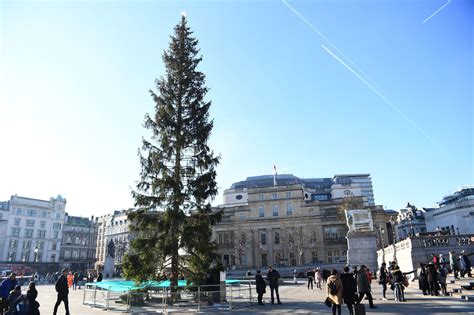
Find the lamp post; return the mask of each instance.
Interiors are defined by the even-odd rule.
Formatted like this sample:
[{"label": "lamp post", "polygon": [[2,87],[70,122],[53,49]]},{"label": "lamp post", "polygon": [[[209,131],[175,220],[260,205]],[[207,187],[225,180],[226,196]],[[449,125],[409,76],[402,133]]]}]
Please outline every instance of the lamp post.
[{"label": "lamp post", "polygon": [[393,217],[391,217],[389,222],[390,222],[392,229],[392,243],[394,244],[396,243],[396,239],[395,224],[396,222]]}]

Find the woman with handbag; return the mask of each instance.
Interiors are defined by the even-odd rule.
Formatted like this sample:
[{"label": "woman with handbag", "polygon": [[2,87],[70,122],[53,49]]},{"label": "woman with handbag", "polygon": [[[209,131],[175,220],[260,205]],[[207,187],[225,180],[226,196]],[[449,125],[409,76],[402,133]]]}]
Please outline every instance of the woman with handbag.
[{"label": "woman with handbag", "polygon": [[339,280],[337,269],[333,269],[331,272],[331,276],[327,279],[327,303],[329,299],[329,301],[332,305],[332,315],[336,315],[336,308],[339,315],[341,315],[341,306],[343,299],[343,286],[340,278]]}]

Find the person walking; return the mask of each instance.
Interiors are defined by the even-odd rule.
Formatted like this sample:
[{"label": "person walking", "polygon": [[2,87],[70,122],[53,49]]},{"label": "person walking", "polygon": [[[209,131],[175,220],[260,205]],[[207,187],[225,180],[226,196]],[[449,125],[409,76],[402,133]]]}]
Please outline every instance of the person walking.
[{"label": "person walking", "polygon": [[468,256],[465,254],[465,250],[462,250],[461,252],[460,261],[461,277],[464,278],[464,275],[468,274],[468,277],[472,278],[471,269],[471,263]]},{"label": "person walking", "polygon": [[356,275],[357,288],[358,290],[359,295],[358,299],[357,304],[360,304],[365,294],[365,296],[367,296],[369,303],[369,307],[372,309],[377,308],[373,303],[373,298],[371,294],[371,287],[368,278],[365,265],[362,265]]},{"label": "person walking", "polygon": [[[102,272],[99,272],[97,279],[96,283],[97,282],[101,282],[103,280],[103,276]],[[93,275],[92,277],[92,283],[93,281]]]},{"label": "person walking", "polygon": [[437,278],[438,273],[435,266],[431,261],[427,266],[426,268],[427,274],[427,280],[429,285],[429,289],[432,296],[438,296],[438,291],[437,287],[438,277]]},{"label": "person walking", "polygon": [[311,290],[313,290],[313,285],[315,273],[314,275],[314,272],[310,269],[309,268],[306,274],[307,278],[307,285],[309,291],[311,286]]},{"label": "person walking", "polygon": [[280,300],[278,289],[279,285],[278,281],[281,277],[278,271],[277,270],[272,268],[270,265],[267,274],[267,279],[269,283],[271,294],[271,304],[274,304],[274,294],[276,294],[277,302],[278,304],[282,304]]},{"label": "person walking", "polygon": [[429,284],[428,284],[426,268],[424,263],[420,263],[420,268],[418,276],[419,282],[419,289],[422,291],[423,295],[428,295],[429,289]]},{"label": "person walking", "polygon": [[18,280],[16,279],[16,275],[15,273],[11,273],[9,277],[6,279],[2,281],[0,289],[0,296],[1,300],[0,309],[0,314],[1,314],[8,309],[8,298],[10,294],[10,293],[18,284]]},{"label": "person walking", "polygon": [[437,270],[439,266],[439,260],[438,256],[436,256],[433,252],[431,255],[432,259],[431,261],[434,265]]},{"label": "person walking", "polygon": [[353,305],[355,304],[356,300],[357,284],[353,273],[351,273],[349,267],[346,266],[340,276],[341,281],[343,289],[342,298],[343,296],[343,301],[347,306],[350,315],[354,315]]},{"label": "person walking", "polygon": [[257,269],[255,278],[256,284],[256,289],[258,297],[258,304],[260,305],[264,305],[263,300],[263,294],[267,293],[266,292],[266,285],[265,281],[262,276],[260,270],[258,270]]},{"label": "person walking", "polygon": [[388,279],[386,265],[386,263],[382,263],[380,268],[379,271],[379,278],[378,282],[382,287],[382,300],[386,301],[387,300],[386,295]]},{"label": "person walking", "polygon": [[318,269],[320,268],[316,269],[315,276],[316,287],[322,290],[322,283],[323,279],[322,274],[320,269]]},{"label": "person walking", "polygon": [[459,261],[454,250],[449,253],[449,257],[450,267],[452,271],[454,274],[455,279],[459,279],[459,274],[458,276],[459,268]]},{"label": "person walking", "polygon": [[445,263],[440,263],[440,266],[438,270],[438,280],[441,290],[441,291],[444,296],[448,296],[447,289],[446,281],[447,279],[448,270]]},{"label": "person walking", "polygon": [[39,309],[40,305],[36,300],[38,293],[35,286],[35,282],[30,282],[28,287],[27,294],[28,305],[29,305],[28,311],[28,315],[40,315]]},{"label": "person walking", "polygon": [[73,277],[73,290],[76,290],[78,285],[79,279],[79,274],[76,270],[76,272],[74,272]]},{"label": "person walking", "polygon": [[7,299],[7,306],[6,310],[7,310],[5,314],[15,314],[15,308],[17,300],[22,296],[21,290],[21,286],[20,285],[16,285],[15,287],[10,293]]},{"label": "person walking", "polygon": [[332,269],[331,274],[327,280],[327,296],[332,304],[332,315],[336,315],[336,309],[338,314],[341,315],[341,306],[343,299],[343,285],[341,281],[338,276],[337,269]]},{"label": "person walking", "polygon": [[54,307],[53,315],[57,315],[57,310],[62,301],[63,302],[64,302],[65,309],[66,311],[66,315],[70,314],[69,310],[68,295],[69,292],[67,278],[68,269],[67,268],[62,270],[62,274],[57,281],[55,285],[55,288],[57,292],[57,300]]},{"label": "person walking", "polygon": [[295,268],[293,271],[294,284],[297,284],[297,271]]}]

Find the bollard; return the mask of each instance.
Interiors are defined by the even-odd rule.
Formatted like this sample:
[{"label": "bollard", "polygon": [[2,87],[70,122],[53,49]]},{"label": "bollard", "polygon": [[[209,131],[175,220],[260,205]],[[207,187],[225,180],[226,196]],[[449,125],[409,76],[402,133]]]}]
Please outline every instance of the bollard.
[{"label": "bollard", "polygon": [[82,302],[83,306],[85,303],[86,291],[84,288],[83,295],[83,304]]},{"label": "bollard", "polygon": [[248,285],[249,283],[249,304],[252,304],[252,293],[251,282],[249,281]]},{"label": "bollard", "polygon": [[232,291],[232,286],[231,288],[230,296],[229,303],[229,310],[233,309],[232,308],[232,294],[233,296]]},{"label": "bollard", "polygon": [[201,297],[200,290],[200,286],[198,286],[198,310],[196,311],[200,312],[201,304]]},{"label": "bollard", "polygon": [[110,286],[108,292],[107,290],[106,305],[106,310],[109,310],[109,306],[110,294]]},{"label": "bollard", "polygon": [[93,303],[93,307],[97,306],[96,305],[96,295],[97,287],[94,288]]}]

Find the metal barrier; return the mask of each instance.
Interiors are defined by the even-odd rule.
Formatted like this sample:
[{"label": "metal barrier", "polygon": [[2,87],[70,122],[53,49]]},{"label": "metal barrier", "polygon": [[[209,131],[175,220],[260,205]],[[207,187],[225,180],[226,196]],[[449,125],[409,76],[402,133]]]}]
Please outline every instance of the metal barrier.
[{"label": "metal barrier", "polygon": [[253,291],[255,290],[255,286],[249,281],[241,281],[238,283],[215,285],[188,286],[184,287],[147,288],[146,290],[131,290],[119,292],[87,286],[83,292],[83,305],[87,305],[93,307],[108,310],[121,311],[129,313],[140,312],[140,313],[155,312],[160,309],[164,313],[175,311],[188,312],[197,312],[213,310],[230,310],[255,303]]}]

